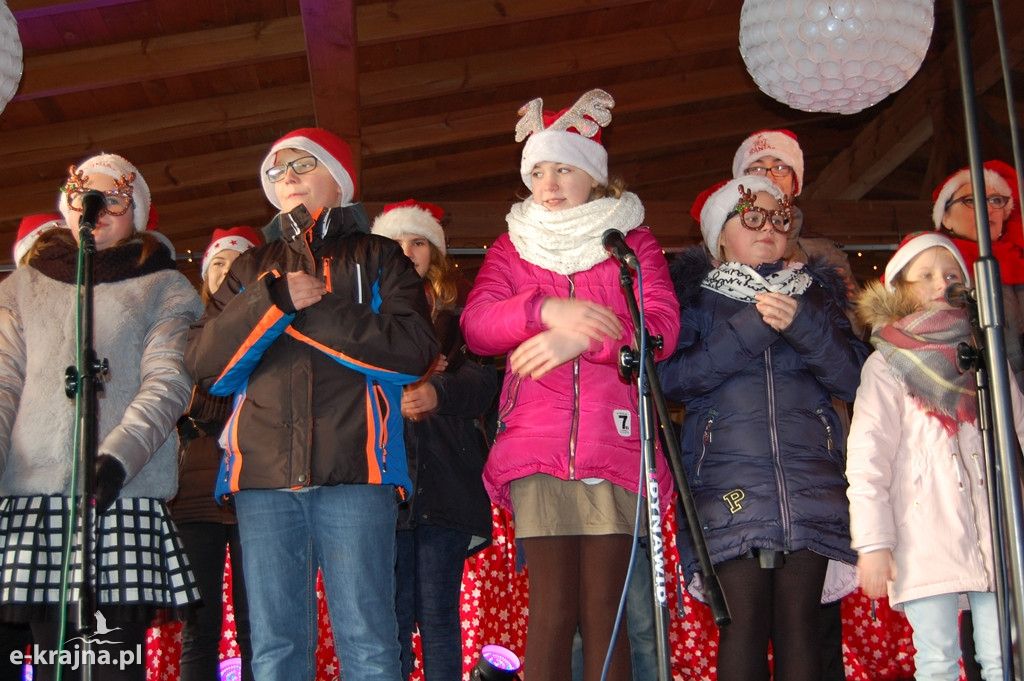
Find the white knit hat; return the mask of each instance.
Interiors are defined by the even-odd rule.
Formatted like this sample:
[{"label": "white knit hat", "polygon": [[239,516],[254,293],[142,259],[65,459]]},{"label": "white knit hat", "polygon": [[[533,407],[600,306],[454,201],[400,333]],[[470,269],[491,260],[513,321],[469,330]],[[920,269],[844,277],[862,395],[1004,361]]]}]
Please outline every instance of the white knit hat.
[{"label": "white knit hat", "polygon": [[205,250],[201,263],[201,278],[205,281],[212,260],[220,251],[229,250],[236,251],[240,253],[258,246],[262,242],[256,230],[249,226],[237,226],[226,229],[215,229],[210,243]]},{"label": "white knit hat", "polygon": [[[122,178],[126,180],[134,174],[134,179],[130,182],[132,189],[132,212],[134,231],[146,231],[150,219],[151,197],[148,185],[136,167],[118,154],[102,153],[87,159],[73,168],[86,178],[97,173],[108,176],[119,182]],[[62,190],[58,197],[58,209],[68,223],[71,211],[67,201],[67,192]]]},{"label": "white knit hat", "polygon": [[607,126],[611,120],[610,109],[614,107],[614,99],[606,92],[597,88],[582,95],[573,106],[558,112],[543,111],[541,99],[533,99],[518,110],[521,118],[516,127],[516,142],[521,141],[529,136],[522,152],[520,171],[523,182],[532,191],[532,171],[537,164],[543,162],[565,163],[582,169],[601,185],[608,185],[608,165],[607,152],[601,142],[601,128]]},{"label": "white knit hat", "polygon": [[[966,167],[952,174],[937,188],[933,192],[933,210],[932,215],[934,228],[938,230],[942,228],[942,220],[948,204],[957,190],[970,183],[970,168]],[[1011,189],[1009,183],[997,170],[994,166],[989,166],[994,162],[985,162],[983,166],[984,182],[987,187],[998,192],[1002,195],[1012,197],[1014,193]],[[1012,199],[1008,207],[1012,209]]]},{"label": "white knit hat", "polygon": [[971,275],[960,252],[949,238],[935,232],[914,232],[904,238],[896,252],[886,266],[882,280],[886,288],[891,291],[896,290],[892,282],[897,276],[917,255],[932,247],[943,247],[951,253],[964,274],[964,282],[966,286],[971,286]]},{"label": "white knit hat", "polygon": [[698,196],[691,211],[691,215],[699,213],[701,230],[706,248],[713,256],[717,257],[719,239],[728,215],[736,208],[742,197],[741,187],[754,193],[766,192],[781,202],[785,197],[781,189],[767,177],[756,176],[745,176],[715,185]]},{"label": "white knit hat", "polygon": [[281,206],[273,186],[266,174],[267,169],[274,165],[277,152],[284,149],[295,149],[307,152],[315,157],[317,161],[326,167],[341,189],[341,206],[348,206],[355,200],[356,188],[353,159],[350,146],[338,136],[321,128],[300,128],[287,134],[275,142],[261,164],[260,178],[265,195],[272,204],[280,210]]},{"label": "white knit hat", "polygon": [[757,159],[767,156],[773,156],[780,159],[787,165],[791,166],[796,180],[794,187],[794,195],[799,195],[803,189],[804,161],[802,150],[795,134],[791,131],[783,129],[777,130],[762,130],[754,133],[744,140],[735,153],[732,167],[734,179],[745,175],[745,171]]}]

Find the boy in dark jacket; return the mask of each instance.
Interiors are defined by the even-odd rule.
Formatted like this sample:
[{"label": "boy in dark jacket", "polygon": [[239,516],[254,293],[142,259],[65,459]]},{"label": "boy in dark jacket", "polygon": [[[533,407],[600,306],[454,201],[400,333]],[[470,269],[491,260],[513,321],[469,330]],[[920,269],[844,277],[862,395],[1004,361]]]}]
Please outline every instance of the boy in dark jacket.
[{"label": "boy in dark jacket", "polygon": [[226,453],[217,493],[234,493],[243,549],[252,624],[254,674],[262,681],[316,678],[316,573],[320,567],[332,620],[335,646],[347,677],[393,681],[400,677],[398,635],[394,609],[394,531],[398,503],[409,491],[400,408],[402,386],[425,374],[439,351],[421,281],[397,243],[371,234],[364,210],[356,203],[351,151],[345,142],[323,129],[305,128],[287,134],[272,146],[261,167],[261,181],[269,200],[282,211],[265,230],[268,244],[241,254],[202,317],[189,332],[187,368],[212,394],[235,394],[235,407],[222,437]]}]

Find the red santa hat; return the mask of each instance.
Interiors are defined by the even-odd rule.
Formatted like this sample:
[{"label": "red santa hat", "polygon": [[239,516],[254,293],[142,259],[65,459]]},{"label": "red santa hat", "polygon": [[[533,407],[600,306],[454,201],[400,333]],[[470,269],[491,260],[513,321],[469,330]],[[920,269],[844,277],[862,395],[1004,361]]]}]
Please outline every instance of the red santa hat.
[{"label": "red santa hat", "polygon": [[351,149],[347,143],[335,134],[321,128],[301,128],[288,133],[274,143],[261,164],[260,177],[265,194],[270,202],[278,209],[282,208],[273,187],[265,171],[275,164],[277,152],[283,149],[295,149],[306,152],[316,157],[317,161],[326,167],[341,189],[341,205],[345,206],[354,202],[356,193],[355,171]]},{"label": "red santa hat", "polygon": [[804,159],[796,134],[789,130],[781,129],[777,130],[763,130],[755,132],[745,139],[735,153],[732,168],[734,178],[745,176],[745,171],[757,159],[767,156],[773,156],[780,159],[783,163],[792,167],[795,176],[794,195],[799,195],[803,189]]},{"label": "red santa hat", "polygon": [[717,257],[719,238],[730,213],[735,210],[743,195],[741,188],[755,193],[766,192],[781,202],[785,197],[781,189],[766,177],[753,175],[741,177],[714,185],[700,194],[691,208],[691,215],[698,214],[701,230],[706,248],[713,256]]},{"label": "red santa hat", "polygon": [[[116,182],[134,176],[130,183],[132,190],[132,211],[134,231],[145,231],[150,218],[151,194],[148,185],[136,167],[119,155],[108,153],[102,153],[85,160],[75,168],[84,178],[97,173],[113,178]],[[66,191],[60,191],[58,199],[58,209],[67,222],[72,211],[67,202],[68,196]]]},{"label": "red santa hat", "polygon": [[518,110],[521,118],[516,127],[516,142],[527,139],[522,152],[520,171],[523,182],[532,191],[532,171],[535,165],[542,162],[564,163],[583,169],[601,185],[608,185],[608,168],[607,153],[601,141],[601,128],[607,126],[611,120],[610,109],[614,107],[614,99],[606,91],[595,89],[584,94],[573,106],[558,112],[544,111],[542,99],[533,99]]},{"label": "red santa hat", "polygon": [[260,244],[261,240],[256,230],[249,226],[236,226],[225,229],[215,229],[211,241],[204,252],[201,264],[201,277],[205,281],[208,270],[212,260],[217,254],[225,250],[241,252],[254,248]]},{"label": "red santa hat", "polygon": [[62,216],[57,213],[45,213],[26,216],[21,220],[13,248],[13,262],[17,266],[25,256],[42,233],[52,228],[66,228],[67,224]]},{"label": "red santa hat", "polygon": [[895,291],[893,281],[902,270],[918,255],[929,248],[936,247],[944,248],[951,253],[963,272],[965,286],[971,286],[970,272],[961,254],[952,241],[944,235],[934,232],[917,231],[907,235],[901,242],[899,247],[886,266],[882,281],[888,290]]},{"label": "red santa hat", "polygon": [[402,202],[386,205],[381,214],[375,218],[371,232],[394,240],[406,234],[414,234],[427,238],[442,254],[446,254],[445,236],[440,222],[444,211],[438,206],[428,203],[408,199]]},{"label": "red santa hat", "polygon": [[[965,167],[955,172],[944,180],[942,184],[933,191],[933,210],[932,214],[934,229],[938,230],[942,228],[942,219],[954,195],[961,187],[970,183],[970,167]],[[1008,205],[1007,216],[1012,214],[1014,206],[1013,199],[1016,195],[1016,177],[1012,168],[1001,161],[988,161],[983,164],[984,183],[986,187],[997,192],[1001,195],[1011,197],[1011,201]],[[1013,188],[1007,176],[1007,170],[1012,179]]]}]

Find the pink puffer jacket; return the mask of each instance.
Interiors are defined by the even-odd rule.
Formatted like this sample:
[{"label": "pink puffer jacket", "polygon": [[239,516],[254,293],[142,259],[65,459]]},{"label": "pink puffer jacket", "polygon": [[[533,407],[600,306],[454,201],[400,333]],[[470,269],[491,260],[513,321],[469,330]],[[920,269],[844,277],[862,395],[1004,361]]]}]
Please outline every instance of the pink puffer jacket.
[{"label": "pink puffer jacket", "polygon": [[[585,271],[563,276],[524,261],[505,233],[490,247],[460,320],[470,350],[481,355],[509,354],[526,340],[546,329],[540,319],[540,307],[547,297],[580,298],[611,306],[625,327],[623,338],[593,344],[586,353],[537,380],[506,373],[499,401],[499,432],[484,469],[484,483],[493,502],[511,510],[509,483],[540,472],[565,480],[604,479],[634,492],[640,490],[641,439],[637,411],[638,400],[635,379],[628,384],[620,378],[618,364],[621,347],[633,344],[634,331],[619,277],[619,264],[612,257]],[[669,353],[676,345],[681,317],[663,252],[647,228],[640,227],[627,234],[626,243],[637,253],[643,276],[645,324],[652,336],[661,336]],[[663,509],[671,502],[672,477],[660,448],[657,457],[660,498]],[[656,353],[655,360],[665,357],[665,349]]]}]

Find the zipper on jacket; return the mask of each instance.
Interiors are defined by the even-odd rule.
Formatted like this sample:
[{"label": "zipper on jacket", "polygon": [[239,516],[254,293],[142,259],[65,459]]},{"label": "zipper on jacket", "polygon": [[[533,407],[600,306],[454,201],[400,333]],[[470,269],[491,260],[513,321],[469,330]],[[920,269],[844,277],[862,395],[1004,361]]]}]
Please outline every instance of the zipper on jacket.
[{"label": "zipper on jacket", "polygon": [[712,441],[712,427],[718,415],[717,408],[713,408],[709,411],[702,437],[702,445],[701,454],[695,467],[693,483],[696,485],[702,484],[701,475],[701,470],[707,455],[708,446]]},{"label": "zipper on jacket", "polygon": [[499,411],[497,419],[495,441],[498,434],[503,433],[506,429],[506,420],[517,403],[518,399],[518,395],[522,379],[521,375],[516,375],[510,384],[506,393],[505,399]]},{"label": "zipper on jacket", "polygon": [[322,259],[323,275],[323,279],[327,292],[333,292],[332,272],[331,265],[333,259],[331,256],[327,256]]},{"label": "zipper on jacket", "polygon": [[[572,362],[572,376],[573,410],[570,428],[569,443],[568,480],[576,480],[575,460],[578,435],[580,408],[580,359],[578,355]],[[575,287],[573,275],[568,275],[569,287],[569,300],[575,300]]]},{"label": "zipper on jacket", "polygon": [[815,412],[815,414],[825,429],[826,433],[826,444],[828,452],[831,454],[834,448],[834,441],[831,427],[824,414],[824,410],[822,408],[818,408]]},{"label": "zipper on jacket", "polygon": [[772,461],[775,474],[779,497],[780,517],[783,533],[784,549],[788,548],[790,543],[790,532],[791,528],[789,503],[785,479],[782,468],[781,456],[776,421],[776,407],[771,352],[770,347],[764,351],[767,392],[768,410],[768,421]]}]

